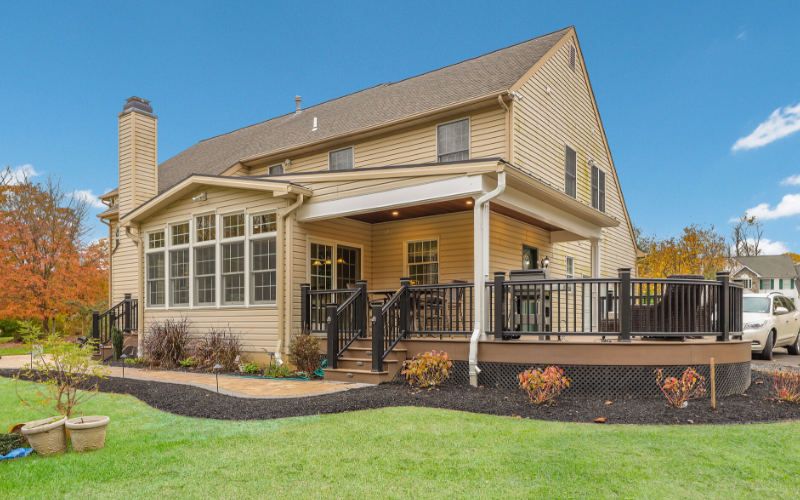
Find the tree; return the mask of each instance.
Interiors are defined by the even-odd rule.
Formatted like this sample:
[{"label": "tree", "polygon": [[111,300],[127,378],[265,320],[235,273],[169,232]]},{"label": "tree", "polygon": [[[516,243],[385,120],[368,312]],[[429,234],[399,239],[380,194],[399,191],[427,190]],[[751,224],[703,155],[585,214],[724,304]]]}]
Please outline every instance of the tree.
[{"label": "tree", "polygon": [[41,319],[43,328],[49,331],[49,320],[58,314],[74,314],[78,312],[76,304],[101,302],[107,293],[107,241],[86,243],[89,226],[89,206],[87,200],[77,197],[63,189],[59,179],[49,176],[43,183],[34,183],[27,175],[17,179],[9,168],[0,173],[0,315]]},{"label": "tree", "polygon": [[681,237],[672,237],[668,239],[659,239],[655,235],[647,236],[637,235],[637,245],[649,255],[640,259],[637,264],[639,277],[650,278],[662,278],[674,274],[697,274],[702,275],[707,279],[713,279],[717,272],[730,268],[730,251],[724,237],[716,232],[713,225],[707,228],[696,223],[684,228]]},{"label": "tree", "polygon": [[790,256],[792,260],[794,265],[800,265],[800,257],[797,253],[787,252],[782,255],[786,255]]},{"label": "tree", "polygon": [[733,244],[733,251],[737,257],[746,256],[757,256],[764,253],[759,247],[763,232],[763,224],[758,220],[757,216],[749,216],[746,212],[734,226],[731,236],[731,240]]}]

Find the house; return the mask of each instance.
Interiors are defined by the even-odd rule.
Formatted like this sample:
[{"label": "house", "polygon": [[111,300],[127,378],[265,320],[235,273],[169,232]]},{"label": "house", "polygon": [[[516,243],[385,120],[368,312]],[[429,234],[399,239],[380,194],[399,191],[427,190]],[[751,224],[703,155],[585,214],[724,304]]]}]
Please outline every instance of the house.
[{"label": "house", "polygon": [[753,257],[735,257],[734,261],[739,265],[734,268],[731,278],[743,284],[744,288],[753,293],[759,293],[778,290],[796,303],[798,296],[798,267],[794,263],[791,257],[787,255],[762,255]]},{"label": "house", "polygon": [[[119,187],[101,197],[109,208],[99,216],[110,226],[110,304],[122,304],[127,293],[142,305],[133,312],[137,326],[179,317],[189,318],[194,328],[228,327],[241,335],[252,357],[263,362],[269,353],[286,350],[292,335],[304,329],[303,283],[309,291],[353,289],[363,283],[372,301],[392,296],[405,276],[413,286],[488,281],[495,272],[536,268],[546,259],[553,278],[617,277],[619,268],[635,268],[636,247],[625,202],[574,27],[570,27],[481,56],[401,81],[382,84],[305,109],[297,96],[293,112],[203,141],[159,164],[157,160],[157,114],[149,101],[131,96],[119,114]],[[480,286],[458,306],[479,334],[489,330],[482,306],[489,293]]]}]

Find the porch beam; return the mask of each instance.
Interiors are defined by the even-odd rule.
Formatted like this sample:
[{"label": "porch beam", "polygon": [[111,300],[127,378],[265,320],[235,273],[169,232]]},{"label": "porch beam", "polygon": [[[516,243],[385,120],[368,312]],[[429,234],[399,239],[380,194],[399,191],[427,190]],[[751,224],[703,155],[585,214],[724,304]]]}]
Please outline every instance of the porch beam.
[{"label": "porch beam", "polygon": [[550,234],[550,239],[551,243],[561,243],[577,241],[586,240],[587,238],[583,236],[573,233],[569,231],[551,231]]}]

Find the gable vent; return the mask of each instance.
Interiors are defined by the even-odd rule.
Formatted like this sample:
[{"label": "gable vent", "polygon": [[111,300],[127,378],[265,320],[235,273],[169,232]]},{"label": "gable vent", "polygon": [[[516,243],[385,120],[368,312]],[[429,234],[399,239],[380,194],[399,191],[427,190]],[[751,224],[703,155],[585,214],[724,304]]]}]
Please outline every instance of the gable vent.
[{"label": "gable vent", "polygon": [[569,63],[572,70],[576,70],[576,50],[574,46],[570,46],[570,61]]}]

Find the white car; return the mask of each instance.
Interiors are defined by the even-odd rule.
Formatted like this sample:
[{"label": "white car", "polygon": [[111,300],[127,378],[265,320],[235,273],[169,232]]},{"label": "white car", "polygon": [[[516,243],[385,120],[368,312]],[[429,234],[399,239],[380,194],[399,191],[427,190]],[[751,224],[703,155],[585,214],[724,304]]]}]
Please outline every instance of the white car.
[{"label": "white car", "polygon": [[743,320],[744,324],[743,339],[751,341],[752,352],[766,360],[771,360],[774,347],[786,347],[790,355],[800,355],[800,313],[790,299],[777,292],[762,294],[743,294]]}]

